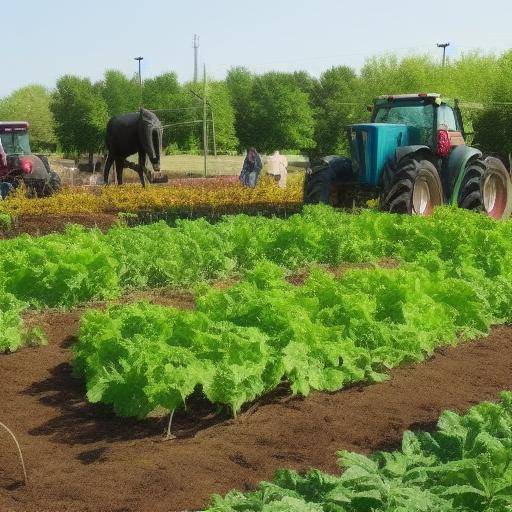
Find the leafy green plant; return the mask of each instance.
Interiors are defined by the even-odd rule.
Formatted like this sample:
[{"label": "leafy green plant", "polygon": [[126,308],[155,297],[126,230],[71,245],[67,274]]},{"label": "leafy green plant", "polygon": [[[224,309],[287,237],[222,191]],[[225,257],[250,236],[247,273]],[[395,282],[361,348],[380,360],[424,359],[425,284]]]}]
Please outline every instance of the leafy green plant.
[{"label": "leafy green plant", "polygon": [[[89,312],[83,317],[78,343],[74,346],[76,375],[85,377],[89,401],[111,404],[119,415],[143,417],[158,406],[173,410],[184,405],[193,391],[201,391],[210,402],[229,406],[234,414],[245,404],[286,381],[294,393],[309,394],[311,390],[337,390],[351,383],[364,380],[373,382],[385,379],[387,369],[411,361],[420,361],[432,354],[436,347],[486,334],[495,317],[489,297],[494,289],[493,280],[483,278],[474,284],[462,276],[450,278],[451,266],[432,256],[430,262],[434,270],[409,264],[397,269],[375,269],[353,270],[338,278],[318,268],[313,270],[303,286],[295,286],[285,281],[283,268],[263,259],[246,273],[243,280],[227,290],[204,287],[198,290],[197,311],[189,312],[144,303],[114,307],[105,312]],[[512,300],[512,291],[508,291],[508,301]]]},{"label": "leafy green plant", "polygon": [[232,491],[224,497],[214,496],[208,512],[281,511],[326,511],[330,512],[389,511],[414,512],[447,511],[507,511],[512,505],[512,392],[503,392],[499,403],[484,402],[474,407],[464,417],[448,411],[441,416],[438,423],[438,431],[432,434],[425,432],[403,434],[402,449],[392,452],[378,452],[370,457],[345,451],[340,452],[340,465],[343,471],[340,476],[330,475],[317,470],[310,470],[304,476],[289,470],[278,470],[272,482],[262,482],[258,490],[248,493]]}]

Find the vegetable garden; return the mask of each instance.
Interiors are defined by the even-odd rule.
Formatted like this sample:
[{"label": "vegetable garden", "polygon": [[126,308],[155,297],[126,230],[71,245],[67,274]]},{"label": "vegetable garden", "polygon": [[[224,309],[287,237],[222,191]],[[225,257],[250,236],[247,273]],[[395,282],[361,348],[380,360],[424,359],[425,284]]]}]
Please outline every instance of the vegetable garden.
[{"label": "vegetable garden", "polygon": [[[83,509],[72,495],[78,483],[66,483],[57,498],[49,496],[44,466],[27,456],[40,480],[33,491],[16,486],[14,463],[0,470],[0,488],[8,510],[56,509],[77,510],[175,510],[211,506],[214,511],[251,510],[505,510],[512,502],[511,397],[505,393],[498,405],[480,404],[465,415],[442,414],[437,433],[405,433],[401,451],[394,451],[405,429],[424,430],[447,408],[462,410],[511,388],[511,336],[506,327],[491,327],[512,321],[512,225],[460,209],[440,208],[427,218],[384,214],[369,210],[351,214],[314,205],[286,218],[238,214],[210,223],[204,218],[130,227],[120,224],[105,232],[71,225],[63,232],[40,237],[24,235],[0,242],[0,353],[0,366],[9,398],[6,417],[25,434],[21,441],[43,452],[58,451],[65,460],[72,453],[77,466],[55,463],[61,479],[71,466],[91,484],[99,486]],[[93,468],[111,482],[119,478],[119,466],[101,454],[110,452],[117,462],[134,456],[133,468],[124,470],[142,480],[140,486],[110,497],[104,486],[84,470]],[[376,439],[356,444],[357,430],[339,438],[345,414],[355,414],[371,393],[364,416]],[[294,205],[295,187],[281,198],[263,186],[257,196],[234,191],[236,203]],[[84,193],[83,202],[100,211],[117,200],[117,211],[127,211],[131,188],[124,186],[120,196]],[[152,187],[139,201],[166,211],[176,203],[171,193]],[[338,436],[320,437],[319,457],[315,455],[313,432],[318,430],[320,402]],[[425,408],[405,413],[410,404],[391,405],[396,386],[416,374],[415,384],[400,389],[412,405],[422,396]],[[336,449],[368,452],[385,449],[370,459],[344,451],[341,456],[343,474],[332,475]],[[34,426],[30,410],[16,417],[16,400],[43,415],[48,408],[55,415]],[[377,428],[379,392],[393,413],[384,427]],[[192,307],[173,307],[163,298],[178,294],[190,296]],[[212,183],[209,194],[218,194],[220,205],[230,205],[224,185]],[[253,468],[247,454],[256,453],[255,447],[272,459]],[[455,366],[452,375],[440,370],[437,385],[432,378],[445,357]],[[60,208],[57,200],[34,200],[34,208]],[[7,214],[23,207],[16,198],[4,202]],[[206,203],[211,197],[194,200],[192,194],[180,207]],[[298,459],[289,445],[295,440],[305,446]],[[197,460],[203,450],[212,450],[212,463]],[[23,371],[40,384],[21,386]],[[186,467],[202,469],[187,483]],[[382,438],[395,420],[395,433],[382,444]],[[271,482],[254,487],[260,480],[269,480],[276,468],[283,468]],[[302,476],[285,468],[304,469],[319,467]],[[308,425],[308,440],[293,425]],[[237,488],[224,498],[209,496]],[[164,431],[176,440],[162,443]],[[265,442],[270,423],[276,429]],[[35,368],[39,353],[44,368]],[[46,346],[24,347],[42,341]],[[215,464],[226,471],[220,477]],[[456,393],[450,379],[458,380]]]}]

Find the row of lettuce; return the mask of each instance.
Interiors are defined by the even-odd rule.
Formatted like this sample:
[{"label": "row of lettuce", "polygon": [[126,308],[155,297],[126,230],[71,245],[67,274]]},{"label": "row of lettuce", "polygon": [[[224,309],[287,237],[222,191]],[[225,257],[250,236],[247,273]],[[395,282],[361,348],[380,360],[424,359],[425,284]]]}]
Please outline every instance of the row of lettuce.
[{"label": "row of lettuce", "polygon": [[487,333],[491,322],[512,319],[492,282],[481,276],[479,281],[470,284],[469,278],[451,276],[451,267],[432,256],[432,269],[406,264],[398,269],[351,270],[338,278],[320,269],[314,269],[302,287],[286,282],[282,268],[270,262],[260,262],[238,283],[226,290],[207,288],[198,291],[195,311],[186,311],[144,303],[115,306],[105,312],[90,311],[83,317],[78,341],[74,347],[76,372],[86,380],[89,401],[111,404],[118,415],[142,418],[159,407],[172,411],[185,407],[187,399],[198,392],[213,404],[229,407],[235,415],[243,405],[274,389],[281,383],[288,382],[293,393],[308,394],[312,390],[336,391],[349,384],[363,380],[373,382],[385,379],[387,370],[404,362],[417,362],[432,354],[435,348]]},{"label": "row of lettuce", "polygon": [[[189,286],[253,269],[258,262],[270,261],[288,271],[318,263],[337,265],[343,262],[375,262],[383,258],[391,258],[410,263],[413,273],[423,269],[431,273],[433,282],[447,277],[459,280],[478,296],[479,310],[495,323],[508,319],[512,282],[512,223],[503,223],[459,209],[439,209],[431,217],[396,216],[369,211],[354,215],[319,205],[305,208],[303,212],[287,219],[254,217],[243,215],[229,216],[214,225],[202,219],[178,222],[176,227],[170,227],[163,222],[134,228],[117,227],[106,233],[72,226],[64,233],[39,237],[21,236],[0,242],[0,350],[15,350],[24,342],[20,314],[25,308],[69,307],[92,300],[117,299],[125,290],[167,286]],[[446,300],[466,302],[465,293],[460,297],[450,293]]]},{"label": "row of lettuce", "polygon": [[262,482],[256,491],[248,492],[231,491],[225,497],[215,496],[208,512],[361,512],[365,511],[422,512],[480,511],[493,512],[505,512],[512,509],[512,392],[503,392],[499,403],[484,402],[473,407],[464,417],[451,412],[444,412],[438,422],[438,430],[433,433],[423,432],[405,432],[400,450],[376,453],[370,457],[345,451],[339,452],[339,463],[344,472],[340,475],[328,474],[312,469],[303,476],[294,471],[286,470],[278,471],[271,482]]}]

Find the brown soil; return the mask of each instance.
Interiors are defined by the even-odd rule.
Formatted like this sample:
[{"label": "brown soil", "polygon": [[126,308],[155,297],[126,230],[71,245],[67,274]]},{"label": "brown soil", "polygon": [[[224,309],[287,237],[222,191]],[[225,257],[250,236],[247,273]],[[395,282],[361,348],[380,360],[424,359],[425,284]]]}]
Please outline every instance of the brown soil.
[{"label": "brown soil", "polygon": [[108,230],[118,219],[116,214],[98,213],[92,213],[90,214],[52,215],[22,215],[16,218],[11,228],[7,229],[0,227],[0,238],[11,238],[24,233],[36,236],[44,235],[54,232],[63,232],[67,224],[80,224],[88,228],[97,227],[104,231]]},{"label": "brown soil", "polygon": [[[318,264],[317,266],[331,273],[336,277],[340,277],[349,270],[356,269],[371,269],[377,267],[388,269],[397,268],[400,263],[398,260],[391,258],[383,258],[374,263],[353,263],[347,262],[336,265],[328,265]],[[299,286],[303,285],[310,273],[310,268],[303,268],[286,277],[286,280],[290,283]]]},{"label": "brown soil", "polygon": [[394,370],[388,382],[351,388],[332,394],[314,393],[306,399],[291,398],[284,389],[254,404],[233,420],[198,401],[176,416],[173,429],[178,439],[162,441],[166,418],[152,418],[142,421],[116,418],[106,408],[86,404],[83,383],[71,376],[71,350],[80,314],[78,310],[70,313],[53,311],[40,314],[37,323],[46,330],[50,342],[47,346],[22,350],[15,354],[0,356],[0,417],[17,435],[25,456],[29,481],[27,488],[21,484],[21,470],[11,441],[4,432],[0,432],[0,508],[1,512],[126,511],[173,511],[197,509],[205,505],[211,493],[224,493],[232,488],[251,489],[262,479],[269,479],[278,467],[291,467],[302,471],[313,466],[332,472],[337,470],[335,452],[342,448],[364,452],[396,447],[405,429],[431,429],[443,409],[464,410],[481,400],[496,399],[499,390],[512,389],[512,327],[496,327],[488,338],[441,351],[426,363]]}]

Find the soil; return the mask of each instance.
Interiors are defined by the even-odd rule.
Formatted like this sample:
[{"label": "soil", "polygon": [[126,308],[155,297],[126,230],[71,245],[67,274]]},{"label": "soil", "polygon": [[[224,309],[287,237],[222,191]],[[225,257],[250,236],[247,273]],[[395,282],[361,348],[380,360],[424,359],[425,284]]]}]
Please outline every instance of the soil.
[{"label": "soil", "polygon": [[117,214],[99,213],[92,213],[88,214],[58,215],[22,215],[17,217],[12,227],[8,229],[0,227],[0,239],[5,238],[11,238],[25,233],[34,236],[45,235],[54,232],[63,232],[68,224],[80,224],[88,228],[97,227],[103,231],[108,230],[118,219]]},{"label": "soil", "polygon": [[[425,363],[393,370],[389,381],[372,385],[360,385],[334,393],[314,393],[307,398],[291,397],[285,388],[251,405],[234,420],[212,409],[199,399],[191,403],[186,412],[177,413],[172,427],[177,439],[164,441],[162,435],[167,423],[166,418],[150,418],[143,421],[117,418],[106,408],[85,403],[83,382],[72,377],[70,362],[81,310],[71,312],[51,311],[38,314],[37,322],[48,333],[48,346],[25,349],[10,355],[0,355],[0,420],[8,425],[17,436],[24,453],[28,476],[28,486],[22,485],[22,474],[12,441],[5,432],[0,432],[0,511],[5,512],[86,512],[163,512],[199,509],[206,505],[212,493],[224,493],[233,488],[242,490],[253,489],[261,479],[270,479],[277,468],[286,467],[304,470],[313,467],[336,473],[336,450],[347,449],[365,453],[397,447],[405,429],[433,429],[441,412],[446,409],[461,411],[480,401],[496,399],[499,391],[512,388],[512,327],[495,327],[489,337],[452,348],[445,348]],[[189,298],[183,297],[183,307]]]}]

